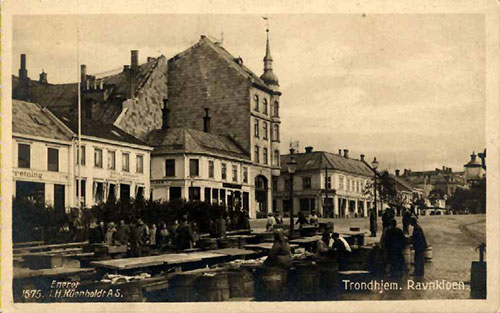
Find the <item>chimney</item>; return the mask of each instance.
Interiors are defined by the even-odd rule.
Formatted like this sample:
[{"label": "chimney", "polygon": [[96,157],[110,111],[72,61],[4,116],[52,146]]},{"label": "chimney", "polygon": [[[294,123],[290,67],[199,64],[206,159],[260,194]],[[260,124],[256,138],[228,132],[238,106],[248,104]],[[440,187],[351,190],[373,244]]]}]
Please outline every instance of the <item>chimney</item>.
[{"label": "chimney", "polygon": [[149,63],[155,61],[155,58],[153,57],[147,57],[147,62]]},{"label": "chimney", "polygon": [[309,146],[305,147],[305,152],[307,153],[311,153],[313,151],[313,147],[312,146]]},{"label": "chimney", "polygon": [[471,156],[471,161],[475,161],[476,159],[476,155],[474,151],[473,152],[470,156]]},{"label": "chimney", "polygon": [[341,156],[342,156],[342,149],[339,149],[338,151],[338,155]]},{"label": "chimney", "polygon": [[365,155],[363,154],[360,155],[360,159],[363,163],[365,160]]},{"label": "chimney", "polygon": [[48,83],[47,76],[47,72],[46,74],[42,68],[42,73],[40,73],[39,80],[39,82],[43,84],[47,84]]},{"label": "chimney", "polygon": [[132,70],[136,70],[138,67],[138,50],[131,50],[131,68]]},{"label": "chimney", "polygon": [[400,170],[398,169],[395,170],[395,174],[398,178],[400,175]]},{"label": "chimney", "polygon": [[87,68],[85,64],[83,64],[82,63],[80,72],[81,76],[81,86],[86,86],[87,74],[86,70]]},{"label": "chimney", "polygon": [[293,155],[295,153],[295,149],[294,148],[290,148],[289,152],[290,150],[290,155]]},{"label": "chimney", "polygon": [[26,54],[21,54],[20,59],[19,80],[19,84],[18,86],[17,97],[20,101],[21,100],[29,101],[29,80],[28,73],[26,67]]},{"label": "chimney", "polygon": [[349,150],[347,149],[342,150],[344,151],[344,156],[345,158],[349,158]]},{"label": "chimney", "polygon": [[203,117],[204,125],[204,132],[209,133],[210,133],[210,123],[211,117],[209,115],[209,108],[205,108],[205,116]]},{"label": "chimney", "polygon": [[168,121],[169,117],[169,113],[170,111],[168,108],[168,99],[164,98],[163,101],[162,116],[162,129],[169,129]]}]

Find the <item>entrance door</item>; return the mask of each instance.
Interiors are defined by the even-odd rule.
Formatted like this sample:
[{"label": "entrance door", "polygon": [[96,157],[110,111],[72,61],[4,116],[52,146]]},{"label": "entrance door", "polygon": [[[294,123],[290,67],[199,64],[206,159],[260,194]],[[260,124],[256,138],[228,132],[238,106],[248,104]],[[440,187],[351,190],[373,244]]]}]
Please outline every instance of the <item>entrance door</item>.
[{"label": "entrance door", "polygon": [[65,212],[65,186],[56,184],[54,186],[54,208],[56,211]]},{"label": "entrance door", "polygon": [[266,177],[261,175],[257,175],[255,179],[255,198],[258,204],[258,211],[262,213],[267,213],[268,210],[267,205],[267,196],[268,182]]},{"label": "entrance door", "polygon": [[130,185],[126,184],[120,184],[120,200],[124,201],[128,201],[130,198]]}]

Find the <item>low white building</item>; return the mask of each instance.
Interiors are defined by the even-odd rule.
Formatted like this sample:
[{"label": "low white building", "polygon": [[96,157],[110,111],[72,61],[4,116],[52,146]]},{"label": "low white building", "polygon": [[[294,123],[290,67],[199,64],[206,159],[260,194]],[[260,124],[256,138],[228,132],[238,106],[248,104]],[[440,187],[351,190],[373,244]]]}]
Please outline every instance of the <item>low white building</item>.
[{"label": "low white building", "polygon": [[47,109],[28,102],[13,100],[13,163],[14,196],[31,198],[59,208],[78,206],[78,179],[81,178],[81,200],[83,206],[89,207],[97,203],[111,199],[144,197],[149,199],[150,191],[150,153],[152,149],[144,143],[114,126],[96,121],[83,119],[81,143],[82,151],[80,167],[78,163],[78,122],[61,115],[55,115]]}]

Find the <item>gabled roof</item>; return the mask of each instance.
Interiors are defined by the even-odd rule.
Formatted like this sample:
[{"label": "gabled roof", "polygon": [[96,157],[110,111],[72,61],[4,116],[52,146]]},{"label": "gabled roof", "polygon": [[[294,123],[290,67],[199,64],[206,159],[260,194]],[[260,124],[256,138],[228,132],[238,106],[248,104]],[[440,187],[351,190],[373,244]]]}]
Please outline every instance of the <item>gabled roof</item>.
[{"label": "gabled roof", "polygon": [[70,141],[72,137],[71,133],[63,130],[63,128],[59,127],[56,122],[52,120],[48,113],[41,107],[37,104],[18,100],[12,100],[12,132],[17,133],[34,136],[60,140],[66,140]]},{"label": "gabled roof", "polygon": [[[330,170],[334,170],[370,177],[372,177],[374,174],[370,167],[364,162],[358,159],[346,158],[337,154],[321,151],[315,151],[308,153],[295,153],[294,157],[297,163],[297,171],[323,170],[327,168]],[[287,171],[286,165],[290,159],[290,155],[281,155],[281,171],[286,173]]]},{"label": "gabled roof", "polygon": [[231,157],[250,159],[248,154],[241,148],[228,136],[218,135],[187,128],[172,128],[167,130],[163,129],[153,130],[148,136],[148,144],[154,147],[153,153],[157,154],[168,153],[187,153],[216,154]]},{"label": "gabled roof", "polygon": [[176,55],[168,61],[175,60],[181,58],[189,53],[194,49],[200,46],[204,45],[212,49],[221,57],[226,60],[229,65],[241,74],[244,78],[248,79],[253,83],[267,90],[271,90],[270,88],[263,80],[247,67],[243,64],[238,64],[236,60],[241,59],[234,56],[225,49],[219,43],[215,43],[206,36],[202,35],[200,40],[196,44],[182,52]]},{"label": "gabled roof", "polygon": [[[127,133],[115,126],[111,124],[104,123],[100,121],[93,120],[82,118],[81,129],[82,135],[92,137],[110,140],[125,143],[133,144],[138,145],[146,146],[148,145],[135,137]],[[78,120],[71,117],[62,113],[57,112],[53,112],[54,116],[55,116],[65,125],[72,131],[76,134],[78,134]]]},{"label": "gabled roof", "polygon": [[[30,80],[29,87],[29,95],[30,101],[57,111],[77,115],[78,87],[77,83],[59,84],[41,83],[37,80]],[[93,113],[93,118],[113,124],[122,111],[122,102],[127,98],[128,90],[127,74],[121,70],[116,70],[120,72],[97,78],[103,82],[103,86],[108,95],[106,100],[93,107],[97,111]],[[165,59],[164,55],[157,58],[151,58],[148,62],[138,65],[135,94],[144,86],[161,59]],[[19,83],[19,77],[12,75],[12,82],[13,98],[17,98],[17,90]]]}]

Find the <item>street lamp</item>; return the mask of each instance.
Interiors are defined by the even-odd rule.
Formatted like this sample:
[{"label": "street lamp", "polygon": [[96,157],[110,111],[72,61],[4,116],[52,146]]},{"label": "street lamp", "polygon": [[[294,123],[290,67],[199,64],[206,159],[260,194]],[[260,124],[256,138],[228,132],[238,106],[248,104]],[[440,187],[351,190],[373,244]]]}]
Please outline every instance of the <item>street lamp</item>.
[{"label": "street lamp", "polygon": [[288,173],[290,176],[290,201],[289,205],[290,217],[290,231],[289,238],[293,238],[293,230],[294,226],[293,217],[293,180],[297,167],[297,163],[293,155],[294,151],[294,149],[290,149],[290,159],[288,163],[287,161],[287,169]]},{"label": "street lamp", "polygon": [[374,159],[371,164],[374,171],[374,204],[375,214],[377,214],[378,216],[377,203],[377,170],[379,163],[376,159],[376,157],[374,157]]}]

